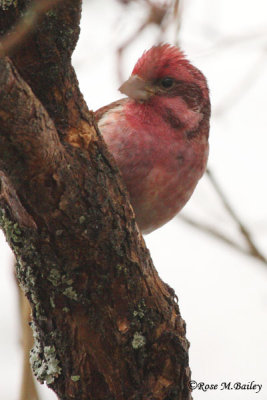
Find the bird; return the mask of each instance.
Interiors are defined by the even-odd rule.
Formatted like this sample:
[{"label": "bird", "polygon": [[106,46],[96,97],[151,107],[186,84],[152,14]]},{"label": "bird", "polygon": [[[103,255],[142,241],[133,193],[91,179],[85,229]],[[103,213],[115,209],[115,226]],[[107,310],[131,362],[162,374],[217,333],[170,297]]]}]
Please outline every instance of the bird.
[{"label": "bird", "polygon": [[110,152],[115,159],[130,197],[137,223],[142,233],[147,234],[159,228],[173,218],[184,206],[191,196],[199,180],[205,171],[209,152],[209,134],[210,106],[209,91],[206,79],[202,72],[189,62],[179,47],[165,43],[161,43],[144,52],[133,68],[131,76],[119,88],[120,92],[127,96],[97,110],[95,116],[99,129]]}]

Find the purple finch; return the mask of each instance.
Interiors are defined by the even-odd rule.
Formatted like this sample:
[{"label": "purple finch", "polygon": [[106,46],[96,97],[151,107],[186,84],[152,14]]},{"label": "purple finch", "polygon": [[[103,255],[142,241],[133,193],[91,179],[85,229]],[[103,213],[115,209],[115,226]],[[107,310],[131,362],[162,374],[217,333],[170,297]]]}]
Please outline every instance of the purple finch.
[{"label": "purple finch", "polygon": [[98,110],[96,116],[99,128],[110,151],[113,155],[121,172],[130,196],[131,202],[135,212],[137,222],[143,233],[148,233],[160,227],[174,217],[188,201],[205,170],[208,156],[208,144],[210,109],[209,92],[204,75],[188,61],[177,47],[166,44],[155,46],[144,53],[135,66],[129,79],[120,87],[120,91],[128,96]]}]

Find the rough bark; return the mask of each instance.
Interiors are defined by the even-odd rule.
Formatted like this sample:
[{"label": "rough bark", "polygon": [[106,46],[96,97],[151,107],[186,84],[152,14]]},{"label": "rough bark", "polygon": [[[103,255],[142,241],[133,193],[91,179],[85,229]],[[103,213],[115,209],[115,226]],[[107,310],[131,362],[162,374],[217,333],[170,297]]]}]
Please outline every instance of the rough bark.
[{"label": "rough bark", "polygon": [[[61,5],[46,13],[35,32],[15,54],[0,60],[0,223],[8,241],[16,256],[18,278],[31,304],[35,345],[31,353],[31,361],[35,375],[55,391],[60,399],[129,400],[187,400],[191,398],[189,387],[190,371],[188,365],[188,343],[185,337],[185,325],[180,315],[174,292],[160,280],[136,225],[132,208],[117,168],[107,150],[81,95],[70,59],[79,34],[80,0],[67,0]],[[3,35],[14,23],[29,1],[19,1],[0,11],[0,30]]]}]

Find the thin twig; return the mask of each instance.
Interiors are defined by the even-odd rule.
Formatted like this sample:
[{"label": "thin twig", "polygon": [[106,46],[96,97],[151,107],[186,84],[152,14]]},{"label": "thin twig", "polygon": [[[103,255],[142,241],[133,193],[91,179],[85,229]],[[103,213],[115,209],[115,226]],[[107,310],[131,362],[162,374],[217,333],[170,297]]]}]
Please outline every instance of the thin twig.
[{"label": "thin twig", "polygon": [[162,4],[149,0],[145,0],[144,4],[150,9],[146,18],[140,25],[137,29],[117,50],[117,63],[118,77],[120,82],[124,81],[123,80],[121,68],[122,62],[121,63],[122,55],[125,50],[142,32],[146,27],[152,24],[156,24],[160,28],[161,34],[165,29],[163,25],[163,22],[167,15],[169,10],[169,5],[167,1]]},{"label": "thin twig", "polygon": [[249,248],[249,253],[266,264],[267,264],[267,260],[262,254],[260,251],[252,238],[251,234],[244,224],[237,215],[235,211],[233,209],[220,186],[214,176],[210,169],[207,169],[206,174],[215,190],[222,202],[225,208],[233,220],[234,220],[237,225],[247,244]]},{"label": "thin twig", "polygon": [[228,213],[237,225],[248,246],[247,249],[244,248],[240,245],[221,232],[211,226],[197,221],[187,216],[180,214],[179,217],[181,219],[186,223],[195,228],[198,229],[207,234],[209,234],[217,239],[222,241],[236,250],[246,255],[253,257],[267,265],[267,259],[260,251],[252,238],[251,234],[244,224],[237,215],[230,204],[229,200],[226,197],[220,186],[216,180],[212,172],[208,168],[206,172],[209,179],[217,194],[221,200],[224,206]]},{"label": "thin twig", "polygon": [[121,62],[122,56],[122,54],[124,51],[136,38],[146,27],[147,25],[147,20],[145,20],[138,28],[134,33],[134,34],[129,37],[117,50],[117,68],[119,81],[120,83],[123,82],[122,65],[122,60]]},{"label": "thin twig", "polygon": [[220,240],[221,240],[235,249],[247,255],[254,256],[246,249],[245,249],[237,243],[233,241],[228,237],[222,233],[210,226],[206,224],[197,221],[187,216],[180,214],[179,217],[181,219],[188,224],[204,232],[205,233],[209,234]]},{"label": "thin twig", "polygon": [[174,0],[174,4],[173,15],[175,23],[175,33],[174,44],[179,47],[179,32],[180,34],[182,20],[181,16],[182,12],[182,1],[180,0]]},{"label": "thin twig", "polygon": [[23,16],[18,20],[17,24],[13,27],[11,31],[6,34],[5,35],[0,42],[0,57],[8,55],[18,48],[33,30],[41,16],[50,9],[54,6],[63,0],[40,0],[34,2],[25,12]]}]

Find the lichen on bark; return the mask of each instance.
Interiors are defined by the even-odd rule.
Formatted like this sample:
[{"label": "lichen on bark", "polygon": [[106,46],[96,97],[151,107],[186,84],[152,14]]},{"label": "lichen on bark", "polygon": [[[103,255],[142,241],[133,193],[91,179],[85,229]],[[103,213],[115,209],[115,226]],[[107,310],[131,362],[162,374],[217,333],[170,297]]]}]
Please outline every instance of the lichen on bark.
[{"label": "lichen on bark", "polygon": [[0,0],[0,8],[3,10],[7,10],[9,7],[14,6],[12,7],[17,7],[17,0]]},{"label": "lichen on bark", "polygon": [[[60,6],[45,15],[35,31],[11,58],[0,58],[0,224],[17,259],[17,276],[31,304],[36,343],[31,355],[33,368],[39,380],[46,382],[62,400],[78,399],[151,400],[187,400],[191,398],[188,383],[190,376],[188,365],[188,343],[185,337],[185,326],[180,314],[174,292],[160,280],[135,221],[134,214],[118,170],[80,93],[75,73],[71,65],[71,55],[78,37],[81,2],[77,0],[65,0]],[[0,30],[7,33],[17,16],[11,10],[0,14]],[[23,0],[18,6],[20,13],[25,5]]]}]

